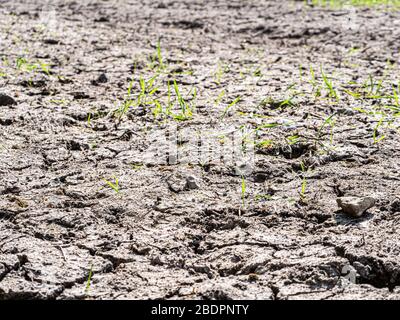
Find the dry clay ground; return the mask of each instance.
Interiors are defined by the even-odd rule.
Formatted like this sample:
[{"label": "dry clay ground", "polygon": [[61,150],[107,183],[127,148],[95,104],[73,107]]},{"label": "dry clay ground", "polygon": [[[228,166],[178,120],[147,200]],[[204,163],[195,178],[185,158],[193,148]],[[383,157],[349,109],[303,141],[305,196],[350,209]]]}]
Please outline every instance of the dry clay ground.
[{"label": "dry clay ground", "polygon": [[[0,94],[0,278],[0,299],[305,299],[400,299],[400,262],[399,91],[398,78],[400,13],[392,10],[311,7],[300,1],[217,0],[208,2],[191,0],[58,2],[0,0]],[[359,219],[350,218],[337,208],[336,198],[340,196],[375,196],[377,204]],[[212,137],[208,156],[199,156],[199,138]],[[164,137],[177,141],[178,158],[165,150]],[[239,142],[231,144],[230,133],[239,134]],[[235,149],[236,156],[229,160],[223,158]],[[179,131],[176,138],[171,128],[175,125]],[[182,98],[177,97],[174,81]]]}]

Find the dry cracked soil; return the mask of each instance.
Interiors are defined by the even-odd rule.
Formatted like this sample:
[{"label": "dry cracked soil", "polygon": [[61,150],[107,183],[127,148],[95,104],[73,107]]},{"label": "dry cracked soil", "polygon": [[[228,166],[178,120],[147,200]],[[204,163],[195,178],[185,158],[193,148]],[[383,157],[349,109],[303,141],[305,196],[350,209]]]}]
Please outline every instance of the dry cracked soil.
[{"label": "dry cracked soil", "polygon": [[[16,1],[0,0],[0,299],[400,299],[400,247],[399,84],[400,12],[390,9],[309,6],[303,1],[180,0]],[[343,196],[373,196],[377,204],[359,218],[352,218],[337,208],[336,198]]]}]

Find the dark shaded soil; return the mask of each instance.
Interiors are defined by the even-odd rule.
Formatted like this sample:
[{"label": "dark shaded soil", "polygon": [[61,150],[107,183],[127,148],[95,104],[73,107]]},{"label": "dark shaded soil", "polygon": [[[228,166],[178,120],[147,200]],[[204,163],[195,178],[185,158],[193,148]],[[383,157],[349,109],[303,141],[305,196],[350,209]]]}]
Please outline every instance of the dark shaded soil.
[{"label": "dark shaded soil", "polygon": [[[48,2],[0,1],[0,93],[14,99],[0,105],[0,299],[194,299],[400,299],[400,229],[399,122],[393,90],[399,90],[398,73],[400,12],[366,9],[331,9],[305,6],[304,1],[211,1],[206,4],[194,0],[170,1],[93,1],[81,4],[77,1]],[[245,128],[251,132],[263,125],[251,161],[228,162],[219,157],[202,160],[190,153],[186,161],[170,161],[160,142],[172,123],[181,131],[178,146],[191,146],[196,133],[215,132],[221,145],[223,130]],[[155,94],[164,106],[168,80],[176,79],[184,98],[190,101],[194,87],[198,90],[191,120],[179,121],[154,114],[154,105],[133,106],[120,118],[114,111],[125,101],[129,82],[133,76],[132,97],[138,98],[140,78],[148,79],[161,70]],[[378,204],[359,219],[350,218],[338,210],[335,198],[342,196],[375,196]],[[337,100],[323,82],[320,65],[340,93]],[[159,39],[161,44],[163,67],[154,56]],[[344,273],[349,268],[358,274],[353,284]],[[119,181],[119,193],[107,186],[104,179],[114,182]],[[314,68],[318,85],[314,86],[309,66]],[[86,290],[90,269],[93,273],[90,288]],[[344,91],[361,92],[358,98]],[[230,103],[240,96],[240,102],[229,107]],[[187,184],[187,176],[193,176],[192,184]]]}]

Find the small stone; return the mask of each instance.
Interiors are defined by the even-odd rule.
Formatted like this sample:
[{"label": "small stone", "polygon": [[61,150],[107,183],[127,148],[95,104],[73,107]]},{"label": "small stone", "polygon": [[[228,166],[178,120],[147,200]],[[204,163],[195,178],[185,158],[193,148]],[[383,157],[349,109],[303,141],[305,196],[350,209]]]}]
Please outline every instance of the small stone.
[{"label": "small stone", "polygon": [[234,169],[235,169],[235,174],[238,176],[248,176],[252,173],[254,169],[253,165],[249,162],[237,162]]},{"label": "small stone", "polygon": [[200,188],[199,187],[198,178],[192,175],[188,175],[179,173],[175,173],[177,174],[172,175],[167,179],[167,183],[169,187],[170,190],[177,193],[184,191],[192,190]]},{"label": "small stone", "polygon": [[337,203],[340,208],[346,213],[354,217],[358,217],[362,216],[365,211],[371,208],[375,205],[376,200],[372,197],[365,197],[361,198],[355,197],[339,197],[341,198],[337,198]]},{"label": "small stone", "polygon": [[166,181],[170,190],[176,193],[182,192],[186,187],[186,179],[179,173],[178,173],[170,176]]},{"label": "small stone", "polygon": [[92,82],[90,82],[94,85],[103,84],[108,82],[108,79],[105,73],[102,73],[96,80],[92,80]]},{"label": "small stone", "polygon": [[259,279],[258,275],[254,273],[250,273],[248,276],[248,279],[250,282],[254,282],[258,280]]},{"label": "small stone", "polygon": [[195,176],[193,176],[191,175],[186,177],[186,182],[185,189],[188,190],[198,189],[199,187],[197,179],[198,180]]},{"label": "small stone", "polygon": [[0,93],[0,106],[5,106],[16,105],[17,103],[13,98],[5,94]]},{"label": "small stone", "polygon": [[98,77],[97,82],[100,83],[107,83],[108,81],[108,79],[105,73],[103,73]]},{"label": "small stone", "polygon": [[400,212],[400,199],[398,199],[394,200],[391,204],[391,211],[394,212]]}]

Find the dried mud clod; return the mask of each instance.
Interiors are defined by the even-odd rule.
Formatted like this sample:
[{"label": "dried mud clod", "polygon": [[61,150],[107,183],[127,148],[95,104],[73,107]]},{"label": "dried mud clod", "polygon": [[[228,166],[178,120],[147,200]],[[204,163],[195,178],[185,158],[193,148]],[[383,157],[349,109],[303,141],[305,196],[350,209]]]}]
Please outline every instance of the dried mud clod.
[{"label": "dried mud clod", "polygon": [[375,198],[371,197],[365,197],[361,198],[353,197],[342,197],[337,199],[337,202],[340,208],[346,213],[354,217],[361,217],[364,213],[367,210],[375,206],[376,201]]},{"label": "dried mud clod", "polygon": [[0,106],[9,106],[16,105],[17,103],[11,96],[1,93],[0,94]]}]

